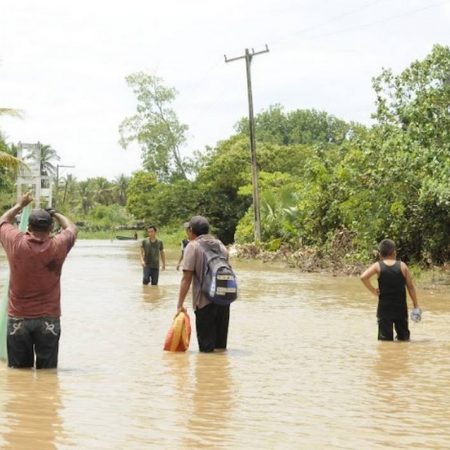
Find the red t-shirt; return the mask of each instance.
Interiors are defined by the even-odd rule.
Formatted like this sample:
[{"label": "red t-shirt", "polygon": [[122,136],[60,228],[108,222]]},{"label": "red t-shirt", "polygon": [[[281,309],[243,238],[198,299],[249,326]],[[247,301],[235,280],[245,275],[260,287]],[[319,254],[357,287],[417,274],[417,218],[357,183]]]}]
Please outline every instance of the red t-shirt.
[{"label": "red t-shirt", "polygon": [[41,317],[60,317],[61,313],[60,300],[60,280],[63,263],[68,253],[75,243],[75,235],[67,229],[54,236],[50,235],[41,239],[28,232],[23,233],[6,221],[1,221],[0,226],[0,241],[4,248],[7,255],[10,267],[10,279],[9,292],[8,315],[14,317],[32,318]]}]

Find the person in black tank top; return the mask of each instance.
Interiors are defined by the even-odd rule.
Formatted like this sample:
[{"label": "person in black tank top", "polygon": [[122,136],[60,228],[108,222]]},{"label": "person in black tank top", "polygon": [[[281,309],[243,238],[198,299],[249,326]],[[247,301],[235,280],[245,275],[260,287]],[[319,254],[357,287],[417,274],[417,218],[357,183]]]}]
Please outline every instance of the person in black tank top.
[{"label": "person in black tank top", "polygon": [[[396,260],[396,254],[395,243],[390,240],[386,239],[381,242],[379,247],[380,261],[374,264],[365,271],[361,276],[361,280],[368,290],[378,297],[377,320],[378,318],[378,339],[391,341],[394,340],[393,328],[395,328],[397,340],[407,341],[410,337],[410,332],[408,326],[408,312],[406,298],[406,292],[407,290],[414,306],[413,317],[419,320],[421,312],[418,306],[417,296],[409,270],[405,263]],[[378,289],[374,288],[370,281],[371,277],[378,274]]]}]

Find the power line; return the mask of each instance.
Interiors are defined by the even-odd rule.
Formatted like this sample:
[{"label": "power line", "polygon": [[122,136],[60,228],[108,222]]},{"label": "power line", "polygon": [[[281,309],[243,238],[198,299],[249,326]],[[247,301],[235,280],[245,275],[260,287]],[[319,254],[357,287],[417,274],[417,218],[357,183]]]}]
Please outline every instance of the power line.
[{"label": "power line", "polygon": [[332,17],[331,19],[325,22],[315,25],[309,27],[299,31],[295,33],[296,35],[308,32],[325,26],[331,23],[336,21],[358,13],[366,9],[379,3],[385,2],[388,0],[377,0],[363,5],[356,9],[340,15]]},{"label": "power line", "polygon": [[[401,14],[381,19],[376,21],[347,28],[319,34],[314,36],[301,38],[301,40],[312,40],[335,35],[352,31],[362,30],[363,29],[378,25],[382,23],[390,22],[401,18],[416,14],[425,10],[431,9],[447,3],[450,1],[446,0],[441,2],[428,5],[424,7],[411,10]],[[332,22],[357,13],[369,6],[371,6],[386,0],[378,0],[358,9],[342,15],[334,17],[328,21],[291,34],[282,40],[276,41],[271,45],[277,45],[285,42],[293,37],[324,26]]]}]

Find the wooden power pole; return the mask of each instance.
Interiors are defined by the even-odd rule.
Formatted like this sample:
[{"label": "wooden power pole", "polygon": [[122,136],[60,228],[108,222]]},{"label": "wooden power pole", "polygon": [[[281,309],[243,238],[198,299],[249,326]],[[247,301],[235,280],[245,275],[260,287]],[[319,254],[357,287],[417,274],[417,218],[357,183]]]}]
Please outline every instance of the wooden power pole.
[{"label": "wooden power pole", "polygon": [[252,87],[251,80],[251,63],[253,56],[269,52],[267,44],[265,50],[255,52],[253,48],[251,52],[247,49],[245,49],[245,55],[228,59],[225,54],[225,62],[227,63],[242,59],[245,59],[246,65],[247,84],[248,96],[249,118],[249,128],[251,152],[252,174],[253,198],[254,220],[254,236],[256,242],[260,242],[261,238],[260,204],[259,199],[258,176],[258,170],[256,154],[256,148],[255,127],[253,105]]}]

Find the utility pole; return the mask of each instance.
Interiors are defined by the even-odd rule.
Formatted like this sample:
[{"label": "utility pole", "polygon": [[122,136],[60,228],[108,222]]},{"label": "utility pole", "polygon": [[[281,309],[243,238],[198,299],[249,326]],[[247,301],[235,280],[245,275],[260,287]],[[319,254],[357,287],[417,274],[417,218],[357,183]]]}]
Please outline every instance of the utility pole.
[{"label": "utility pole", "polygon": [[250,53],[249,49],[245,49],[245,55],[228,59],[225,54],[225,62],[227,63],[242,59],[245,59],[246,63],[247,86],[249,111],[249,127],[251,152],[252,174],[253,197],[254,219],[254,236],[256,242],[260,242],[261,238],[260,207],[258,181],[258,172],[256,152],[255,124],[254,119],[253,102],[251,78],[251,63],[253,56],[269,52],[269,49],[266,43],[265,50],[255,52],[253,48]]}]

